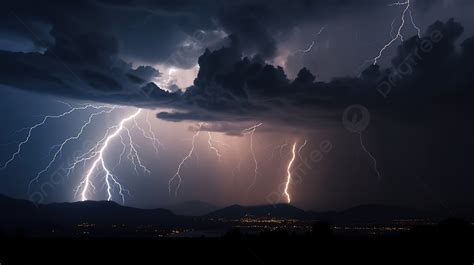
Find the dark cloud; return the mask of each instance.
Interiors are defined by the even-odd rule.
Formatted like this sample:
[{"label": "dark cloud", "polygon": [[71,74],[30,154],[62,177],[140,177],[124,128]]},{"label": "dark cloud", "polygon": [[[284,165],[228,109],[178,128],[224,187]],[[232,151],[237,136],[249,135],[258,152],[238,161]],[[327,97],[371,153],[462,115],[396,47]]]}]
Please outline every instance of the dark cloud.
[{"label": "dark cloud", "polygon": [[[387,5],[374,0],[354,1],[329,1],[325,0],[313,1],[304,1],[279,0],[270,2],[262,0],[219,1],[215,0],[197,1],[117,1],[92,1],[89,7],[95,9],[99,17],[106,21],[107,30],[117,36],[121,47],[120,51],[125,56],[150,64],[161,63],[170,64],[184,68],[191,68],[205,49],[215,45],[225,37],[222,31],[240,36],[242,49],[245,55],[251,55],[258,54],[265,59],[272,59],[277,53],[279,41],[288,37],[296,27],[310,23],[322,23],[327,20],[354,13],[364,13],[368,14]],[[427,0],[417,0],[413,8],[419,10],[426,10],[439,1]]]},{"label": "dark cloud", "polygon": [[[148,1],[79,1],[67,2],[55,0],[42,1],[20,0],[14,2],[4,3],[0,12],[0,36],[7,35],[11,40],[15,35],[21,41],[34,43],[36,47],[47,49],[53,47],[67,47],[74,44],[78,36],[96,32],[106,33],[116,39],[117,50],[122,57],[144,63],[151,64],[163,63],[185,68],[193,67],[195,62],[206,46],[211,46],[224,36],[215,33],[217,28],[213,20],[215,16],[206,14],[211,12],[212,8],[211,2],[207,0],[208,5],[197,4],[193,1],[187,4],[183,3],[160,1],[158,5]],[[169,59],[177,49],[182,49],[185,56]],[[0,46],[7,50],[13,51],[12,44]],[[54,44],[58,41],[63,41],[67,46]],[[194,63],[184,60],[184,58],[194,58]],[[33,48],[23,51],[35,51]]]},{"label": "dark cloud", "polygon": [[148,81],[161,76],[161,73],[157,70],[152,67],[148,66],[139,66],[138,68],[130,70],[130,72],[128,76],[134,81],[140,84],[142,84]]},{"label": "dark cloud", "polygon": [[[277,41],[283,39],[298,26],[358,12],[369,13],[387,5],[374,0],[330,1],[326,0],[310,1],[302,0],[298,1],[280,0],[270,2],[262,0],[219,1],[215,0],[193,1],[179,1],[113,0],[79,1],[66,2],[57,0],[38,1],[21,0],[4,4],[0,21],[0,32],[7,31],[12,35],[17,35],[35,42],[37,46],[46,48],[52,46],[54,39],[47,35],[50,26],[56,31],[55,38],[60,35],[65,38],[69,35],[78,33],[83,34],[89,31],[107,32],[117,38],[121,55],[150,64],[167,63],[186,68],[192,67],[203,50],[218,43],[224,36],[221,31],[240,36],[245,54],[259,54],[265,59],[273,58],[277,51]],[[415,9],[425,10],[442,0],[417,0],[414,5]],[[42,41],[40,42],[20,23],[14,17],[23,20]],[[174,53],[181,48],[183,56],[178,57]]]},{"label": "dark cloud", "polygon": [[122,104],[136,104],[140,105],[151,102],[155,103],[164,100],[169,100],[173,97],[149,81],[160,73],[151,67],[139,67],[134,69],[117,57],[116,43],[115,39],[96,33],[85,36],[77,36],[71,45],[65,45],[63,40],[58,40],[55,45],[43,54],[0,51],[0,80],[3,85],[14,87],[25,90],[42,93],[53,94],[58,96]]},{"label": "dark cloud", "polygon": [[226,35],[219,32],[216,22],[215,8],[218,6],[217,1],[161,1],[157,2],[149,1],[99,1],[104,14],[109,22],[110,29],[118,38],[121,45],[121,54],[128,58],[151,64],[165,64],[185,68],[192,68],[206,47],[211,47],[217,44]]},{"label": "dark cloud", "polygon": [[175,107],[182,112],[157,114],[159,118],[170,120],[203,120],[230,121],[253,120],[267,121],[314,126],[322,121],[338,117],[344,108],[352,104],[362,104],[383,113],[401,116],[408,112],[413,117],[425,110],[436,108],[440,105],[451,106],[464,102],[468,103],[472,97],[470,88],[473,84],[471,74],[474,62],[471,58],[473,53],[472,37],[463,42],[461,52],[456,52],[455,44],[463,31],[463,27],[451,19],[445,23],[437,22],[430,26],[423,38],[412,37],[399,46],[397,55],[392,61],[392,67],[382,70],[377,66],[370,66],[365,70],[360,78],[336,78],[329,82],[316,82],[313,74],[306,69],[302,69],[294,80],[288,80],[282,68],[266,64],[258,57],[240,59],[239,40],[235,39],[232,46],[213,52],[207,51],[199,58],[200,72],[193,85],[182,96],[180,101]]},{"label": "dark cloud", "polygon": [[[66,41],[71,45],[75,35],[83,35],[93,32],[105,32],[117,39],[117,49],[122,57],[148,64],[167,64],[183,68],[192,68],[205,48],[218,48],[226,33],[240,35],[242,52],[246,55],[259,54],[264,59],[272,59],[277,53],[279,41],[288,37],[295,27],[357,12],[369,13],[381,6],[380,1],[369,0],[359,1],[303,1],[278,0],[270,2],[262,0],[253,1],[249,0],[227,1],[208,0],[204,1],[176,1],[106,0],[65,2],[57,0],[42,1],[20,0],[4,4],[0,21],[0,35],[6,34],[30,41],[38,48],[46,49],[53,46],[55,41]],[[436,1],[418,0],[415,6],[430,6]],[[11,50],[11,44],[4,44]],[[50,33],[54,30],[54,37]]]},{"label": "dark cloud", "polygon": [[[318,16],[323,17],[340,13],[374,6],[374,1],[277,1],[269,5],[266,1],[204,2],[188,1],[177,3],[170,1],[155,3],[147,1],[111,1],[63,3],[51,0],[56,9],[53,13],[46,4],[24,1],[6,5],[6,14],[2,19],[21,25],[13,30],[31,38],[39,47],[46,48],[45,53],[31,53],[0,51],[0,84],[25,90],[68,97],[120,104],[151,107],[171,107],[176,111],[158,113],[159,118],[176,121],[185,120],[218,121],[265,121],[285,124],[315,126],[337,118],[345,107],[352,104],[362,104],[370,108],[381,109],[380,113],[393,113],[402,114],[412,109],[437,104],[454,104],[471,98],[473,46],[472,38],[463,42],[459,52],[455,49],[464,27],[452,20],[433,23],[421,40],[416,37],[408,38],[399,47],[390,67],[385,69],[375,66],[368,67],[359,78],[351,77],[334,78],[328,82],[317,81],[316,75],[305,68],[299,71],[294,81],[289,79],[283,68],[268,64],[267,60],[275,55],[277,39],[294,26]],[[123,60],[122,56],[190,67],[203,46],[214,46],[199,57],[199,73],[193,85],[184,92],[167,93],[150,82],[161,74],[150,66],[134,67]],[[50,32],[36,35],[35,22],[50,27]],[[219,29],[232,34],[224,41]],[[192,27],[206,29],[194,31]],[[226,42],[226,47],[216,48]]]},{"label": "dark cloud", "polygon": [[[40,93],[53,94],[59,96],[121,104],[142,105],[152,102],[169,101],[174,97],[160,89],[150,81],[159,75],[158,71],[148,66],[134,68],[120,58],[120,50],[118,38],[107,31],[107,24],[102,18],[100,8],[88,2],[77,2],[65,4],[61,1],[50,1],[51,5],[56,7],[53,13],[48,4],[26,1],[17,1],[6,5],[4,19],[14,23],[27,32],[27,36],[46,49],[45,53],[0,51],[0,81],[3,85]],[[45,41],[32,25],[40,22],[52,28],[48,33],[52,41]]]},{"label": "dark cloud", "polygon": [[[278,41],[287,39],[294,30],[302,25],[319,23],[319,27],[323,26],[328,20],[335,19],[358,13],[372,16],[392,2],[389,1],[385,2],[376,0],[342,1],[332,1],[326,0],[310,1],[278,0],[269,2],[264,0],[241,0],[239,1],[229,1],[224,3],[220,3],[218,17],[220,23],[227,32],[239,35],[242,47],[247,55],[259,54],[265,59],[270,59],[277,55]],[[420,11],[426,11],[442,0],[418,0],[414,2],[413,8]]]}]

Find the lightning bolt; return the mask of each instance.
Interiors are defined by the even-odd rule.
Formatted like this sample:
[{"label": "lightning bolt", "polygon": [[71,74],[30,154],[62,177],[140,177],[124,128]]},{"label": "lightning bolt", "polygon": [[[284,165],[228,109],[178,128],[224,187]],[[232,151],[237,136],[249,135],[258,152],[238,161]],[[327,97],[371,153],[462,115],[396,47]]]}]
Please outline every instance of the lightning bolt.
[{"label": "lightning bolt", "polygon": [[280,149],[279,154],[280,152],[280,159],[283,155],[283,151],[286,147],[287,146],[289,145],[287,143],[283,143],[285,144],[280,145]]},{"label": "lightning bolt", "polygon": [[310,51],[311,51],[315,44],[315,40],[314,42],[313,40],[309,47],[305,49],[301,49],[296,52],[306,53]]},{"label": "lightning bolt", "polygon": [[151,124],[149,120],[149,112],[147,112],[146,119],[147,127],[147,131],[143,128],[142,128],[135,117],[134,122],[134,124],[136,128],[140,131],[143,137],[151,142],[155,151],[156,155],[157,154],[159,153],[159,149],[158,146],[162,144],[160,142],[152,130]]},{"label": "lightning bolt", "polygon": [[29,182],[28,189],[29,190],[31,189],[31,185],[39,180],[42,174],[46,173],[57,160],[60,155],[63,151],[64,146],[71,141],[79,139],[82,135],[87,126],[88,126],[92,123],[92,119],[96,116],[100,115],[101,114],[109,114],[114,110],[118,108],[117,106],[112,106],[114,107],[111,107],[106,110],[100,110],[102,111],[96,113],[92,113],[89,117],[86,123],[85,122],[76,135],[66,139],[61,144],[53,146],[58,148],[55,153],[53,157],[50,161],[45,168],[38,173],[35,178],[34,178]]},{"label": "lightning bolt", "polygon": [[[292,165],[294,161],[296,156],[296,151],[295,153],[297,143],[295,142],[292,147],[292,155],[291,159],[288,164],[287,171],[287,180],[285,185],[284,194],[287,200],[287,203],[291,203],[291,198],[289,192],[288,193],[289,186],[291,182],[292,177],[291,172]],[[301,149],[303,147],[300,147],[300,151]],[[305,143],[306,145],[306,140]],[[304,146],[303,144],[302,146]]]},{"label": "lightning bolt", "polygon": [[394,29],[394,25],[397,20],[397,17],[396,17],[392,20],[391,24],[390,35],[391,38],[395,38],[394,31],[393,33]]},{"label": "lightning bolt", "polygon": [[241,162],[243,161],[239,160],[236,166],[233,168],[232,173],[232,177],[234,178],[236,177],[236,173],[241,171]]},{"label": "lightning bolt", "polygon": [[17,156],[19,156],[22,150],[23,145],[27,144],[32,136],[32,132],[36,129],[46,124],[49,120],[54,119],[59,119],[67,116],[77,111],[82,110],[90,109],[92,108],[97,110],[98,109],[111,108],[107,106],[97,106],[89,104],[84,105],[79,107],[73,107],[68,104],[71,108],[67,111],[58,115],[45,115],[42,121],[30,127],[21,129],[20,131],[24,130],[28,131],[27,135],[24,140],[21,141],[17,146],[17,151],[12,154],[9,160],[6,161],[0,169],[2,170],[6,169],[9,165],[11,163],[15,160]]},{"label": "lightning bolt", "polygon": [[241,167],[242,159],[239,157],[237,165],[232,169],[232,180],[234,185],[233,186],[234,190],[238,190],[237,189],[238,186],[236,185],[237,177],[237,173],[238,175],[241,171]]},{"label": "lightning bolt", "polygon": [[[111,126],[107,129],[105,134],[94,146],[84,153],[74,158],[73,162],[65,168],[68,176],[75,170],[77,166],[93,160],[91,165],[86,174],[75,191],[75,198],[80,191],[82,201],[87,199],[91,189],[95,190],[92,180],[95,174],[102,172],[105,174],[104,178],[107,189],[107,199],[111,201],[113,188],[118,187],[118,191],[124,203],[124,192],[128,192],[118,180],[118,179],[106,165],[105,157],[105,153],[113,140],[119,136],[123,147],[119,160],[114,169],[120,164],[125,153],[127,146],[122,133],[125,132],[128,140],[129,150],[128,157],[133,164],[136,172],[138,173],[138,168],[142,169],[145,173],[151,173],[143,163],[138,154],[137,148],[134,142],[129,128],[124,125],[128,122],[134,120],[135,126],[146,138],[157,144],[158,140],[151,129],[151,124],[147,133],[136,121],[136,119],[143,109],[139,109],[131,115],[122,119],[118,125]],[[52,157],[47,164],[28,184],[28,191],[30,191],[32,185],[40,180],[41,176],[48,172],[59,159],[64,151],[65,146],[69,143],[80,139],[96,117],[100,115],[106,115],[112,113],[113,111],[124,107],[119,106],[107,105],[79,104],[75,107],[68,103],[61,102],[69,107],[69,110],[57,115],[45,115],[40,122],[30,127],[21,129],[20,131],[27,131],[26,137],[17,145],[17,149],[3,165],[2,169],[6,168],[20,155],[25,144],[29,142],[32,137],[35,130],[46,125],[48,121],[67,117],[75,112],[87,110],[93,110],[77,132],[72,136],[68,137],[59,144],[54,145],[50,150],[48,157],[52,155]]]},{"label": "lightning bolt", "polygon": [[[73,172],[78,165],[83,164],[91,160],[99,155],[101,147],[108,138],[111,131],[120,128],[120,126],[113,126],[108,128],[103,138],[96,143],[93,147],[86,152],[81,155],[75,157],[74,161],[72,162],[70,166],[66,168],[68,176]],[[143,164],[138,154],[137,148],[133,142],[133,138],[129,129],[125,126],[120,130],[125,132],[127,137],[129,153],[127,155],[127,159],[132,163],[137,174],[138,174],[138,167],[140,167],[144,172],[149,174],[151,173]],[[117,135],[120,139],[123,148],[119,158],[118,162],[114,168],[115,168],[121,163],[124,156],[127,148],[127,144],[125,142],[121,132]]]},{"label": "lightning bolt", "polygon": [[211,132],[208,132],[208,144],[210,149],[213,150],[218,158],[218,160],[220,160],[222,156],[218,149],[213,145],[213,140]]},{"label": "lightning bolt", "polygon": [[[81,188],[81,201],[87,201],[90,187],[94,187],[91,180],[93,173],[100,169],[103,170],[105,174],[104,179],[107,186],[107,200],[112,200],[112,190],[113,186],[117,186],[119,189],[119,193],[123,202],[125,201],[124,194],[124,188],[118,180],[116,176],[113,175],[106,165],[104,158],[104,154],[112,140],[120,135],[125,130],[130,138],[131,143],[129,143],[137,156],[136,150],[133,145],[129,131],[125,126],[126,123],[136,118],[141,113],[142,109],[138,109],[136,112],[120,121],[119,125],[109,128],[105,137],[99,141],[97,145],[92,148],[90,152],[86,153],[85,155],[75,162],[77,164],[78,161],[84,161],[83,159],[89,160],[95,158],[93,162],[82,181],[80,183],[76,190],[76,194]],[[142,165],[140,160],[138,157],[138,161],[141,167]],[[108,132],[112,130],[115,130],[110,134]]]},{"label": "lightning bolt", "polygon": [[168,90],[175,84],[175,80],[173,80],[173,75],[176,71],[176,69],[174,68],[169,68],[168,71],[166,80],[161,79],[156,82],[160,85],[159,86],[164,88]]},{"label": "lightning bolt", "polygon": [[367,150],[363,142],[362,136],[362,132],[358,132],[359,136],[360,143],[362,148],[369,156],[373,161],[374,163],[374,171],[375,171],[377,175],[379,180],[381,180],[381,175],[377,168],[377,161],[373,155]]},{"label": "lightning bolt", "polygon": [[421,30],[416,24],[414,21],[413,14],[412,15],[412,11],[410,8],[409,13],[410,19],[412,26],[416,29],[418,38],[421,38]]},{"label": "lightning bolt", "polygon": [[185,162],[193,155],[195,147],[195,143],[196,137],[200,134],[202,127],[205,124],[201,122],[198,128],[194,134],[192,138],[191,148],[188,153],[182,160],[179,164],[176,172],[172,178],[169,181],[168,189],[170,194],[171,194],[171,186],[174,181],[177,177],[178,183],[175,192],[175,196],[177,196],[179,189],[181,185],[182,179],[180,171]]},{"label": "lightning bolt", "polygon": [[318,37],[324,30],[326,26],[323,26],[317,34]]},{"label": "lightning bolt", "polygon": [[[309,47],[305,49],[297,50],[297,52],[306,53],[310,52],[316,43],[316,40],[313,40]],[[317,38],[324,30],[326,26],[323,26],[316,35]]]},{"label": "lightning bolt", "polygon": [[[85,152],[81,155],[75,157],[74,161],[70,164],[70,166],[66,168],[67,173],[67,177],[68,176],[75,170],[78,165],[83,164],[84,164],[90,160],[97,156],[99,148],[107,138],[111,130],[116,128],[116,126],[114,126],[107,129],[105,134],[103,138],[96,143],[93,147],[86,152]],[[124,142],[122,136],[120,136],[121,140],[121,142],[125,147]],[[125,151],[123,151],[120,157],[120,160],[124,152]]]},{"label": "lightning bolt", "polygon": [[307,142],[306,138],[304,142],[299,148],[298,151],[298,155],[301,160],[303,160],[302,155],[301,157],[301,152],[304,147],[306,146]]},{"label": "lightning bolt", "polygon": [[255,186],[258,174],[258,162],[254,151],[253,144],[253,137],[256,130],[256,129],[262,125],[264,124],[260,123],[258,124],[253,126],[249,128],[243,130],[242,133],[245,135],[249,135],[250,139],[250,150],[255,166],[254,172],[254,176],[253,180],[251,184],[248,188],[248,191],[254,187]]},{"label": "lightning bolt", "polygon": [[[403,42],[404,41],[404,37],[402,33],[403,28],[405,27],[406,19],[407,12],[409,16],[413,27],[417,30],[418,37],[422,36],[421,35],[421,31],[419,27],[415,24],[412,13],[411,8],[411,2],[412,1],[408,0],[404,2],[396,2],[388,5],[391,6],[405,6],[401,15],[401,22],[398,28],[397,34],[391,38],[391,40],[382,47],[379,51],[378,55],[370,61],[373,61],[373,65],[376,65],[386,49],[390,47],[393,43],[399,39]],[[395,22],[393,19],[392,24],[392,28],[391,32],[393,32],[393,26]]]},{"label": "lightning bolt", "polygon": [[129,129],[125,127],[124,128],[124,132],[125,130],[127,137],[128,135],[129,147],[129,153],[127,157],[132,163],[134,165],[134,169],[137,175],[139,174],[138,171],[138,167],[139,167],[146,173],[151,175],[151,171],[146,168],[143,164],[138,154],[137,148],[136,147],[134,143]]},{"label": "lightning bolt", "polygon": [[152,141],[154,147],[157,152],[158,148],[157,145],[163,147],[161,148],[165,147],[163,145],[156,136],[152,129],[151,122],[150,124],[149,116],[150,112],[147,112],[147,113],[145,120],[146,124],[147,122],[148,134],[149,134]]}]

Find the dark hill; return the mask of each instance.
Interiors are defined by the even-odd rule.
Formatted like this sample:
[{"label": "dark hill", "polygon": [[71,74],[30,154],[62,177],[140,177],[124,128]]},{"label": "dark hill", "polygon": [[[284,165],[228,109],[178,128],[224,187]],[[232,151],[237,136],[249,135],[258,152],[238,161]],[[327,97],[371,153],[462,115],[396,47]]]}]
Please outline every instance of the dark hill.
[{"label": "dark hill", "polygon": [[172,205],[169,206],[164,208],[171,210],[173,213],[181,215],[190,216],[202,216],[210,213],[219,209],[220,208],[216,206],[208,203],[196,200],[192,200],[194,201],[188,201]]},{"label": "dark hill", "polygon": [[87,223],[96,225],[98,227],[109,227],[114,224],[123,225],[130,227],[141,225],[148,225],[169,228],[190,225],[192,222],[191,218],[177,215],[166,209],[158,209],[146,210],[122,206],[114,202],[102,201],[91,201],[68,203],[62,203],[44,204],[36,205],[29,201],[14,199],[0,195],[0,227],[7,230],[21,228],[27,230],[43,230],[50,227],[55,227],[72,228],[78,224]]},{"label": "dark hill", "polygon": [[310,218],[310,214],[302,210],[290,205],[286,204],[278,204],[274,205],[248,206],[233,205],[213,212],[205,217],[213,218],[238,219],[245,216],[264,217],[292,218],[297,219],[306,219]]}]

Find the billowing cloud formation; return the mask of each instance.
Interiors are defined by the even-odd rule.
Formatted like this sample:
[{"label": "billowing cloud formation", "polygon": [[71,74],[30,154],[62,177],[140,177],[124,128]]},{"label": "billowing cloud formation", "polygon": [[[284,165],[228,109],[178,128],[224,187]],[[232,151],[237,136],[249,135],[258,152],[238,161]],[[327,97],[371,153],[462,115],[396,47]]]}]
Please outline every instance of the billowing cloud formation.
[{"label": "billowing cloud formation", "polygon": [[[219,47],[226,34],[237,34],[241,40],[241,45],[245,55],[259,54],[266,60],[276,55],[278,41],[287,38],[296,27],[357,12],[369,13],[387,4],[374,0],[327,1],[283,0],[272,1],[256,0],[220,1],[216,0],[192,1],[103,0],[66,2],[57,0],[38,1],[26,0],[18,0],[3,4],[0,19],[0,37],[5,36],[30,42],[38,48],[48,48],[54,45],[54,39],[60,35],[65,38],[92,32],[106,32],[117,40],[120,55],[126,58],[148,64],[170,64],[184,68],[191,68],[205,48]],[[422,10],[438,1],[427,0],[416,0],[413,8]],[[5,47],[13,48],[11,43],[6,43]],[[55,32],[54,37],[49,34],[51,30]],[[186,56],[177,56],[177,51]],[[38,49],[27,49],[33,51]]]},{"label": "billowing cloud formation", "polygon": [[[65,3],[61,1],[50,1],[46,3],[39,3],[35,1],[16,1],[12,3],[6,3],[1,16],[8,24],[17,26],[5,29],[16,32],[24,38],[29,38],[40,47],[46,49],[43,53],[26,51],[0,50],[0,81],[2,85],[36,92],[52,94],[63,97],[68,97],[122,104],[127,101],[142,105],[152,97],[154,101],[169,100],[169,95],[150,82],[154,78],[159,76],[159,72],[151,67],[145,66],[134,68],[119,57],[119,42],[115,36],[108,33],[106,23],[98,6],[93,8],[90,3],[84,2]],[[49,28],[49,32],[38,31],[38,25]],[[55,7],[53,12],[50,6]],[[45,39],[42,35],[48,35]]]},{"label": "billowing cloud formation", "polygon": [[[309,1],[301,0],[278,0],[269,2],[265,0],[248,0],[226,1],[211,0],[203,1],[161,1],[157,2],[137,0],[131,1],[101,0],[109,6],[120,7],[117,21],[122,21],[117,28],[121,35],[125,36],[124,40],[126,48],[131,54],[137,54],[140,59],[169,60],[168,56],[174,47],[167,45],[183,40],[183,34],[194,35],[196,28],[202,29],[205,34],[198,39],[190,40],[190,42],[201,47],[208,47],[220,38],[211,30],[220,29],[230,34],[237,34],[241,40],[241,48],[245,55],[259,54],[263,59],[270,59],[277,55],[278,41],[289,37],[295,27],[311,23],[320,22],[343,15],[360,12],[368,13],[377,12],[380,8],[390,4],[375,0],[330,1],[326,0]],[[416,0],[412,7],[417,10],[427,10],[441,0]],[[193,49],[191,45],[177,47],[188,52],[186,58],[197,58],[197,52],[201,49]],[[157,45],[164,46],[165,50],[156,51],[152,48]],[[178,64],[191,67],[188,63],[178,60]],[[130,30],[130,24],[138,26],[138,28]],[[137,25],[135,17],[142,17]],[[155,15],[157,14],[161,15],[158,19]],[[143,42],[144,36],[148,41]]]},{"label": "billowing cloud formation", "polygon": [[140,105],[152,101],[159,104],[163,100],[169,101],[172,96],[148,81],[160,73],[151,67],[139,67],[134,69],[117,57],[116,44],[113,39],[104,35],[92,33],[70,41],[75,45],[63,45],[63,40],[58,38],[55,45],[46,51],[45,54],[35,53],[8,52],[0,51],[0,81],[2,85],[19,88],[30,91],[51,94],[59,96],[121,104],[135,104]]},{"label": "billowing cloud formation", "polygon": [[383,112],[401,115],[417,108],[417,113],[426,108],[436,107],[440,104],[446,106],[468,102],[472,95],[470,88],[473,84],[472,71],[474,64],[472,56],[474,49],[472,37],[461,43],[462,50],[456,53],[455,44],[463,31],[462,26],[450,19],[447,23],[435,22],[421,39],[416,36],[406,40],[398,49],[398,54],[392,61],[392,67],[382,70],[376,65],[368,67],[359,78],[336,78],[329,82],[315,82],[315,76],[306,69],[302,69],[295,80],[288,80],[282,68],[266,64],[258,57],[241,59],[238,40],[234,40],[232,46],[213,52],[208,51],[199,59],[200,71],[194,85],[183,94],[175,107],[184,111],[176,113],[159,113],[158,118],[172,120],[216,120],[220,121],[259,120],[271,120],[278,122],[314,125],[335,115],[338,117],[344,108],[352,104],[362,104],[370,108],[377,108]]},{"label": "billowing cloud formation", "polygon": [[[451,104],[470,101],[471,91],[474,47],[472,37],[462,42],[460,51],[456,51],[455,44],[463,32],[462,26],[452,20],[445,23],[437,22],[428,28],[423,38],[411,37],[401,44],[390,68],[382,70],[377,66],[368,67],[359,78],[351,77],[335,78],[329,82],[316,81],[315,74],[303,68],[294,80],[289,79],[282,68],[268,64],[267,60],[275,56],[277,38],[293,26],[319,14],[325,16],[321,10],[339,12],[346,9],[373,6],[373,1],[346,1],[339,3],[320,1],[279,1],[279,5],[269,5],[262,1],[239,1],[232,3],[207,1],[203,2],[188,1],[177,4],[171,1],[153,5],[148,1],[110,1],[65,3],[51,0],[50,4],[56,6],[53,13],[45,3],[22,1],[7,5],[2,19],[19,27],[8,28],[23,38],[28,38],[45,52],[16,52],[12,49],[0,51],[0,84],[36,92],[81,99],[120,104],[158,108],[163,107],[176,109],[172,112],[159,113],[157,117],[168,120],[235,121],[262,121],[276,123],[314,126],[340,116],[342,109],[351,104],[359,104],[393,113],[402,114],[412,108],[430,107],[436,104]],[[161,74],[151,66],[132,66],[121,57],[134,58],[138,61],[160,62],[189,67],[194,64],[189,58],[197,57],[201,46],[212,46],[221,41],[228,44],[223,48],[206,50],[199,58],[199,73],[193,85],[184,92],[168,93],[150,82]],[[142,24],[130,24],[128,29],[120,23],[134,16],[140,16],[141,12],[148,14]],[[199,48],[193,42],[195,28],[202,28]],[[223,35],[219,32],[233,33],[227,41],[222,40]],[[181,49],[186,56],[176,57],[172,55]],[[166,32],[174,33],[165,38]]]}]

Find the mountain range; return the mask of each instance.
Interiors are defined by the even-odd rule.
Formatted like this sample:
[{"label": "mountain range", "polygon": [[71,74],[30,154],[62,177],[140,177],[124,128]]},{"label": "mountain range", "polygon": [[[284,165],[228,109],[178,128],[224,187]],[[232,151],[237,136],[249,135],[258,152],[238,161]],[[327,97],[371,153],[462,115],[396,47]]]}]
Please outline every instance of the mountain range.
[{"label": "mountain range", "polygon": [[[99,201],[91,201],[67,203],[56,203],[35,205],[30,201],[15,199],[0,195],[0,227],[7,230],[17,227],[25,227],[32,229],[51,227],[73,227],[79,224],[93,224],[99,226],[108,227],[112,225],[124,225],[128,227],[145,226],[152,226],[167,229],[172,229],[178,227],[204,227],[208,228],[215,224],[215,220],[237,220],[243,217],[292,219],[325,221],[334,224],[383,223],[404,219],[424,219],[439,220],[450,216],[435,212],[391,206],[373,205],[364,205],[337,212],[322,212],[306,211],[288,204],[249,206],[234,205],[215,210],[215,206],[197,201],[188,202],[176,205],[167,209],[141,209],[119,205],[115,202]],[[472,212],[464,214],[463,218],[472,219]],[[190,216],[180,215],[187,212]]]},{"label": "mountain range", "polygon": [[192,216],[202,216],[210,213],[219,209],[220,207],[212,204],[196,200],[191,200],[193,201],[187,201],[167,206],[163,207],[163,208],[171,210],[174,213],[179,215]]}]

